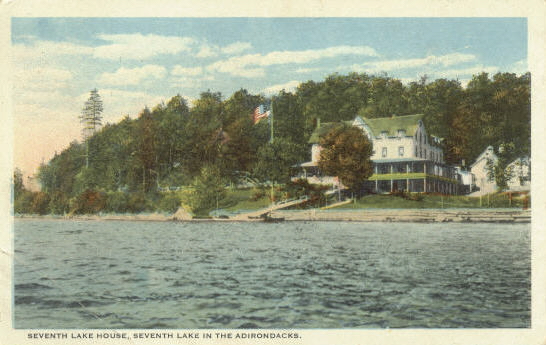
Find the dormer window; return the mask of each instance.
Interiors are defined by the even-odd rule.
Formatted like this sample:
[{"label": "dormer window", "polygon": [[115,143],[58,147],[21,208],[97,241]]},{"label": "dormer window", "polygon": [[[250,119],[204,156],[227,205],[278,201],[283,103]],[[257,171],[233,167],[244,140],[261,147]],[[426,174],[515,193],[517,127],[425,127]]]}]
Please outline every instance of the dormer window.
[{"label": "dormer window", "polygon": [[398,137],[402,137],[406,136],[406,131],[403,129],[398,129]]},{"label": "dormer window", "polygon": [[381,136],[382,138],[386,138],[388,134],[388,132],[386,131],[381,131]]}]

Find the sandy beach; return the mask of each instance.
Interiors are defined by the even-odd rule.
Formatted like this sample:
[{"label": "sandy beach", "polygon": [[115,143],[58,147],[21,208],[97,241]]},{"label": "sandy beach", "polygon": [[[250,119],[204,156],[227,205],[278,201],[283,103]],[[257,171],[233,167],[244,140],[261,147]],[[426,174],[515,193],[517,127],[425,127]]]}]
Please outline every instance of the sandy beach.
[{"label": "sandy beach", "polygon": [[275,211],[270,216],[274,218],[283,218],[287,221],[294,221],[298,220],[303,221],[346,221],[369,222],[480,222],[503,223],[529,223],[531,220],[531,210],[492,209],[361,209],[357,210],[345,209],[338,210],[313,210],[291,211]]}]

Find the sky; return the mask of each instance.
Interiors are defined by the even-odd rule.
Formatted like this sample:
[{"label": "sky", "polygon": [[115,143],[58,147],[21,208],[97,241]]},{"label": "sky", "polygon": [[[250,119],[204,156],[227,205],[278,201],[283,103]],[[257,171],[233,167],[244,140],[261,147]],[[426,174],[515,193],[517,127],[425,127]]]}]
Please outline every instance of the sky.
[{"label": "sky", "polygon": [[350,72],[382,74],[401,79],[406,84],[426,74],[432,80],[440,78],[458,79],[463,86],[477,73],[509,72],[520,74],[527,72],[527,22],[525,18],[12,18],[12,51],[14,126],[14,164],[27,176],[34,174],[40,164],[47,161],[75,140],[81,141],[81,126],[78,117],[91,89],[98,89],[104,104],[103,122],[115,123],[127,114],[134,119],[145,106],[152,107],[178,94],[184,96],[190,103],[206,90],[221,92],[225,99],[242,87],[254,94],[272,95],[283,89],[291,92],[301,82],[312,80],[319,81],[333,73],[346,74]]}]

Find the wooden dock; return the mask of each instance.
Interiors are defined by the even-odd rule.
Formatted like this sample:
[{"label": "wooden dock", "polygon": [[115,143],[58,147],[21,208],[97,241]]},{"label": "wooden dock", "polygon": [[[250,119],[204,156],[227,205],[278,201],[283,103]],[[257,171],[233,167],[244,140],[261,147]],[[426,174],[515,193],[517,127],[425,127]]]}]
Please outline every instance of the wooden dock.
[{"label": "wooden dock", "polygon": [[309,199],[306,197],[294,200],[289,200],[273,204],[269,207],[247,213],[238,214],[229,218],[232,220],[239,220],[243,221],[250,220],[259,220],[264,219],[267,215],[271,216],[274,211],[280,210],[292,206],[300,204],[307,201]]}]

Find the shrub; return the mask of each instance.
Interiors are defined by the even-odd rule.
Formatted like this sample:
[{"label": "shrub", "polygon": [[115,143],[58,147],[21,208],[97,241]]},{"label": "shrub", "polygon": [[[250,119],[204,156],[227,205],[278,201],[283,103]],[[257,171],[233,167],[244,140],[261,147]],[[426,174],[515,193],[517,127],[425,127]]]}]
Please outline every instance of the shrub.
[{"label": "shrub", "polygon": [[38,192],[34,194],[31,205],[31,213],[43,215],[49,213],[49,206],[50,198],[48,194],[44,192]]},{"label": "shrub", "polygon": [[400,197],[406,200],[415,201],[420,201],[424,200],[424,196],[420,193],[409,193],[402,190],[397,190],[390,193],[388,194],[390,195]]},{"label": "shrub", "polygon": [[104,193],[92,190],[87,190],[82,193],[72,200],[71,205],[71,209],[73,213],[80,214],[92,214],[97,213],[105,209],[107,197]]},{"label": "shrub", "polygon": [[63,214],[69,211],[69,200],[67,196],[63,192],[59,191],[54,191],[56,192],[51,193],[51,197],[49,203],[49,211],[53,214]]},{"label": "shrub", "polygon": [[159,208],[160,210],[172,213],[176,212],[180,206],[181,204],[181,198],[176,193],[172,192],[168,192],[163,195],[159,202]]},{"label": "shrub", "polygon": [[216,166],[210,165],[205,165],[201,170],[200,175],[196,176],[192,184],[194,190],[187,196],[189,196],[188,200],[183,200],[188,203],[194,213],[199,216],[207,216],[211,210],[221,203],[226,196],[225,184],[225,180]]},{"label": "shrub", "polygon": [[31,213],[31,208],[34,195],[35,194],[29,191],[25,190],[18,194],[14,201],[14,212],[20,214]]},{"label": "shrub", "polygon": [[128,211],[129,196],[127,193],[120,191],[114,192],[107,192],[107,199],[105,209],[107,212],[124,213]]},{"label": "shrub", "polygon": [[133,213],[137,213],[142,212],[147,209],[147,203],[145,194],[142,192],[138,192],[130,195],[128,199],[127,207],[127,211]]},{"label": "shrub", "polygon": [[252,192],[252,196],[250,198],[251,201],[256,201],[260,199],[266,195],[266,194],[263,188],[253,188]]},{"label": "shrub", "polygon": [[298,208],[305,207],[318,207],[326,203],[326,197],[323,193],[330,187],[321,185],[315,185],[309,184],[307,180],[300,179],[287,183],[285,186],[285,190],[289,198],[300,198],[306,196],[309,198],[308,201],[299,205]]}]

